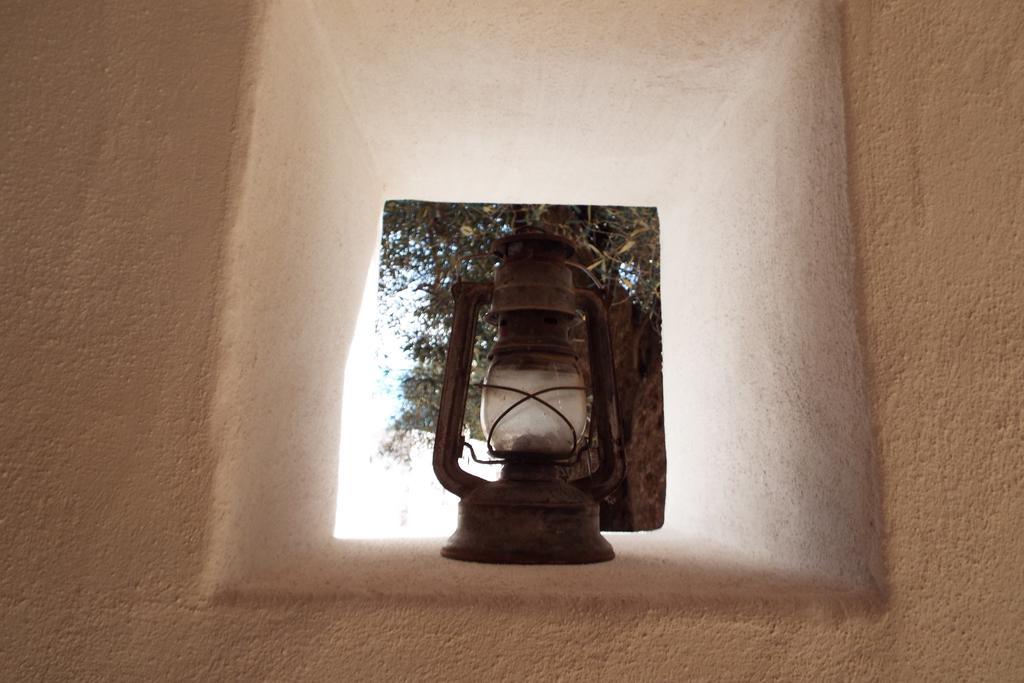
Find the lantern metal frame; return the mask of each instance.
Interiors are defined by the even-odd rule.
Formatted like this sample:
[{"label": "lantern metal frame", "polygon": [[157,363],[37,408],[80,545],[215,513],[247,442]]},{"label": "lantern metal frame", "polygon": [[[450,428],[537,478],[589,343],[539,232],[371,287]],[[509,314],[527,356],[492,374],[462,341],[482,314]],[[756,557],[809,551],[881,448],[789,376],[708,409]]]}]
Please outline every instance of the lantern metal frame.
[{"label": "lantern metal frame", "polygon": [[[574,243],[566,238],[526,228],[495,241],[494,255],[500,259],[493,283],[458,282],[453,286],[454,312],[435,438],[433,468],[440,483],[460,498],[458,528],[440,552],[447,558],[477,562],[527,564],[571,564],[607,561],[615,557],[612,547],[600,533],[599,502],[621,483],[625,468],[617,407],[611,337],[604,299],[594,290],[572,286]],[[518,388],[482,383],[478,387],[510,390],[525,395],[500,415],[486,437],[490,461],[480,460],[462,434],[479,309],[490,303],[490,318],[513,313],[529,321],[532,315],[549,322],[549,315],[564,321],[582,312],[585,318],[592,399],[585,432],[578,434],[566,416],[539,397],[544,392],[565,388],[587,391],[587,387],[554,387],[531,393]],[[539,401],[568,423],[573,435],[572,451],[560,457],[536,453],[494,451],[490,444],[495,426],[517,406],[529,400]],[[501,335],[493,353],[571,354],[564,326],[552,325],[550,333],[526,324],[527,334],[503,342]],[[462,470],[458,460],[468,446],[473,461],[502,465],[500,480],[492,482]],[[567,481],[567,468],[579,460],[581,453],[589,451],[595,430],[599,460],[596,470],[577,480]]]}]

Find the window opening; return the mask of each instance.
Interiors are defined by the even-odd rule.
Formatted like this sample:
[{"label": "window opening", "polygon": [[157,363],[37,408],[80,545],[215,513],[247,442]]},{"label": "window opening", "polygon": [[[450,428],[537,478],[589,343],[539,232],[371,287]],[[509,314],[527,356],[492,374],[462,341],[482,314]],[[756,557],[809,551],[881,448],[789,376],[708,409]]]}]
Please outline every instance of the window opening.
[{"label": "window opening", "polygon": [[[639,531],[657,529],[663,524],[666,474],[661,366],[660,235],[656,208],[562,205],[469,204],[399,200],[384,204],[382,236],[364,293],[359,319],[346,366],[339,469],[339,494],[335,533],[338,538],[435,537],[453,532],[459,499],[442,488],[432,470],[433,441],[453,308],[450,290],[458,279],[481,282],[492,279],[495,260],[488,250],[495,239],[526,223],[576,241],[577,286],[600,287],[607,303],[613,342],[619,409],[627,469],[625,482],[601,502],[601,527],[608,531]],[[480,391],[470,391],[463,430],[474,454],[487,456],[486,438],[480,423]],[[497,327],[478,315],[472,382],[481,383]],[[468,448],[459,465],[473,474],[493,481],[499,468],[476,461]],[[564,473],[570,479],[585,476],[592,463],[583,457]],[[585,358],[586,346],[581,332],[571,336]]]}]

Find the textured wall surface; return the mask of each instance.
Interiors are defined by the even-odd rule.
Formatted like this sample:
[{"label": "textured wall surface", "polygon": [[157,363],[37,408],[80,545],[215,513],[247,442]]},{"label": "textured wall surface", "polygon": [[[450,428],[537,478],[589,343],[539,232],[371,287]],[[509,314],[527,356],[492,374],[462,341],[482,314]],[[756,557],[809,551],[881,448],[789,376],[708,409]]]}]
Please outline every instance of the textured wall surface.
[{"label": "textured wall surface", "polygon": [[217,386],[212,413],[218,455],[212,556],[207,577],[216,582],[237,582],[306,565],[311,551],[329,541],[334,522],[341,392],[347,340],[353,333],[366,272],[379,231],[382,184],[343,99],[336,68],[307,3],[274,2],[261,17],[259,34],[253,47],[252,87],[247,100],[246,157],[226,238]]},{"label": "textured wall surface", "polygon": [[1014,680],[1024,671],[1024,601],[1018,593],[1024,557],[1024,438],[1019,387],[1024,386],[1024,238],[1021,233],[1024,162],[1024,7],[1014,0],[928,2],[851,0],[843,10],[851,208],[857,243],[859,314],[883,493],[889,587],[885,604],[844,611],[812,603],[747,600],[640,609],[630,604],[551,607],[276,598],[204,602],[199,586],[210,544],[217,448],[208,436],[221,326],[223,269],[239,256],[234,225],[246,176],[236,152],[259,120],[244,109],[250,97],[245,57],[261,20],[247,3],[6,3],[0,7],[0,49],[4,94],[0,101],[0,314],[0,444],[0,551],[6,562],[0,580],[0,650],[6,679],[112,678],[229,679],[588,677],[946,680]]}]

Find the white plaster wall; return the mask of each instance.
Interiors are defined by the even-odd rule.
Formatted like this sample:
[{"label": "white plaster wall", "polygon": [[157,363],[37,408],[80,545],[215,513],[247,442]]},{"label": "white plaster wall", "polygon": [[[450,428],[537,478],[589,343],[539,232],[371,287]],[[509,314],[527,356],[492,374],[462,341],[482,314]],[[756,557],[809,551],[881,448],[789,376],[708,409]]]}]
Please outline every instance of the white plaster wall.
[{"label": "white plaster wall", "polygon": [[342,376],[370,259],[378,236],[383,186],[340,91],[338,74],[307,3],[269,3],[252,51],[252,89],[244,105],[246,158],[225,249],[223,315],[213,422],[219,454],[214,513],[215,534],[207,578],[216,583],[236,582],[301,564],[323,547],[332,536],[337,482]]},{"label": "white plaster wall", "polygon": [[[655,5],[642,17],[608,5],[599,23],[581,23],[540,3],[514,21],[468,1],[424,12],[404,3],[318,4],[312,16],[304,3],[273,3],[260,46],[251,157],[265,162],[247,176],[235,241],[245,248],[255,234],[275,261],[241,257],[229,264],[228,330],[220,391],[234,441],[226,443],[218,501],[234,531],[213,545],[213,564],[227,562],[219,590],[294,590],[463,597],[468,593],[536,596],[680,598],[728,589],[728,594],[766,595],[765,584],[800,591],[871,591],[881,576],[868,417],[853,314],[851,241],[845,199],[845,164],[837,10],[816,0],[760,5]],[[351,320],[359,298],[345,295],[368,266],[368,250],[323,248],[338,233],[366,244],[377,237],[370,209],[383,200],[372,174],[350,160],[369,165],[367,147],[389,195],[452,199],[654,204],[660,208],[663,236],[668,476],[665,527],[656,534],[618,539],[620,562],[592,568],[521,568],[502,582],[493,581],[494,569],[445,563],[430,544],[329,542],[319,515],[333,506],[327,495],[336,430],[323,425],[339,404],[322,380],[339,381],[336,347],[352,330],[325,324],[339,316]],[[295,120],[303,122],[298,134],[315,135],[318,126],[359,132],[323,136],[297,164],[277,163],[295,154]],[[316,261],[302,257],[288,219],[315,235]],[[294,115],[333,107],[342,112],[335,119]],[[267,335],[266,326],[303,331],[305,337]],[[339,202],[331,183],[349,194]]]},{"label": "white plaster wall", "polygon": [[804,5],[771,47],[751,57],[751,72],[706,141],[697,163],[683,164],[672,177],[675,191],[659,201],[664,233],[665,353],[667,441],[673,457],[669,496],[685,537],[712,538],[748,566],[774,569],[849,586],[885,580],[877,533],[881,529],[863,365],[857,338],[853,280],[854,264],[846,195],[846,160],[838,14]]},{"label": "white plaster wall", "polygon": [[1020,571],[1024,556],[1018,521],[1024,516],[1020,386],[1024,385],[1020,179],[1023,175],[1021,4],[1010,0],[985,3],[849,2],[843,12],[851,203],[857,240],[856,288],[883,487],[890,589],[884,602],[866,610],[844,610],[787,596],[771,602],[697,596],[685,605],[639,609],[630,604],[512,606],[505,600],[455,605],[372,597],[346,601],[281,596],[206,603],[198,583],[210,554],[215,466],[222,446],[208,439],[217,366],[223,262],[245,173],[232,165],[232,148],[248,139],[247,126],[238,127],[245,57],[256,28],[247,3],[7,3],[0,7],[0,65],[4,73],[0,141],[0,308],[1,496],[0,653],[11,679],[472,679],[487,678],[887,680],[1014,680],[1022,669]]},{"label": "white plaster wall", "polygon": [[343,2],[311,0],[337,58],[347,98],[386,183],[387,197],[456,201],[574,202],[649,206],[664,198],[665,184],[685,164],[700,164],[708,132],[722,123],[722,109],[753,84],[752,63],[793,27],[799,13],[814,13],[819,3],[782,0],[754,3],[743,0],[652,0],[640,11],[628,3],[600,0],[582,6],[533,0],[510,7],[464,0],[441,5],[406,2]]}]

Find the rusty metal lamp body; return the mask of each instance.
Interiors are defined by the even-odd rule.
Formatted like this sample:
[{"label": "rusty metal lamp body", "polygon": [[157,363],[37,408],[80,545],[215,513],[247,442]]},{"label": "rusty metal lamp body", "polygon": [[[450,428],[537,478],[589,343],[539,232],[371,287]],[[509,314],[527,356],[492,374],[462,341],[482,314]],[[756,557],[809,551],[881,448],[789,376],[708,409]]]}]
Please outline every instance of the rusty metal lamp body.
[{"label": "rusty metal lamp body", "polygon": [[[615,557],[611,545],[600,535],[599,502],[621,482],[624,468],[617,412],[610,333],[603,300],[592,290],[574,288],[569,260],[574,251],[571,241],[541,232],[522,231],[495,241],[494,254],[501,260],[492,283],[457,283],[454,288],[455,312],[449,344],[433,458],[434,472],[444,487],[460,497],[458,528],[441,551],[446,558],[478,562],[532,564],[574,564],[606,561]],[[481,418],[487,437],[489,461],[503,465],[499,481],[490,482],[464,471],[457,462],[468,444],[462,436],[478,310],[489,302],[488,320],[499,329],[490,367],[482,385]],[[587,391],[567,331],[580,310],[585,314],[593,396],[589,426],[586,420]],[[600,463],[590,476],[567,482],[567,470],[586,447],[595,431]]]}]

